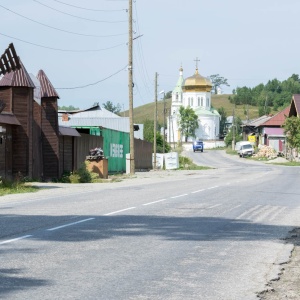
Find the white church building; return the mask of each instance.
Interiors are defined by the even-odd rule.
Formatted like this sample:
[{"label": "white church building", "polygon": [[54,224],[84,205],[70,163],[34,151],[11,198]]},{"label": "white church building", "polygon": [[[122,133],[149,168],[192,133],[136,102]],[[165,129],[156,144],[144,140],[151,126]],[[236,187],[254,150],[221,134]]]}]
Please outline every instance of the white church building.
[{"label": "white church building", "polygon": [[198,117],[199,128],[195,132],[196,137],[188,137],[188,141],[192,141],[196,139],[207,140],[215,140],[219,138],[219,134],[220,116],[217,110],[213,109],[211,106],[211,95],[212,83],[208,78],[201,76],[198,72],[198,68],[196,65],[196,70],[194,75],[185,79],[183,76],[183,67],[180,68],[179,78],[175,87],[172,93],[172,101],[170,115],[168,119],[168,124],[167,141],[171,143],[180,141],[184,142],[186,137],[181,136],[180,127],[180,119],[179,108],[182,106],[186,108],[191,107],[195,112]]}]

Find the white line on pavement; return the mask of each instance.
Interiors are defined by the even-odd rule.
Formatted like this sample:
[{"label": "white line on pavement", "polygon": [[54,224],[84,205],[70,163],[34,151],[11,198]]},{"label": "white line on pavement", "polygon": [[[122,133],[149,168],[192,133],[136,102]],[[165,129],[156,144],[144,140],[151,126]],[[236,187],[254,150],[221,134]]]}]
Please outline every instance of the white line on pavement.
[{"label": "white line on pavement", "polygon": [[215,186],[207,188],[208,190],[211,189],[218,188],[220,186]]},{"label": "white line on pavement", "polygon": [[189,195],[187,194],[184,194],[180,195],[171,197],[171,199],[182,197]]},{"label": "white line on pavement", "polygon": [[132,207],[125,209],[112,212],[105,214],[105,216],[111,215],[114,214],[121,212],[123,212],[129,210],[137,208],[135,207]]},{"label": "white line on pavement", "polygon": [[193,193],[191,194],[201,192],[205,190],[206,189],[200,189],[202,190],[198,190],[190,193]]},{"label": "white line on pavement", "polygon": [[9,243],[13,242],[27,238],[31,237],[33,235],[27,235],[17,238],[8,240],[1,242],[0,241],[0,245]]},{"label": "white line on pavement", "polygon": [[153,204],[164,201],[168,200],[166,199],[162,199],[160,200],[159,200],[147,203],[143,204],[145,206]]},{"label": "white line on pavement", "polygon": [[48,231],[52,231],[66,227],[74,225],[85,222],[96,219],[94,218],[89,218],[87,219],[82,220],[75,222],[71,223],[56,227],[48,229],[46,230]]}]

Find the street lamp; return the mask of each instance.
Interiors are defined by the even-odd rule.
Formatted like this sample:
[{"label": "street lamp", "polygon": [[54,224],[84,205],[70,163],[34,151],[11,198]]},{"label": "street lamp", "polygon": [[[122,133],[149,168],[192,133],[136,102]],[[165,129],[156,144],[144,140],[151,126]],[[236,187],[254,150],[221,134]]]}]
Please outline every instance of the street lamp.
[{"label": "street lamp", "polygon": [[163,89],[160,93],[159,91],[159,94],[163,94],[163,153],[165,153],[165,92]]}]

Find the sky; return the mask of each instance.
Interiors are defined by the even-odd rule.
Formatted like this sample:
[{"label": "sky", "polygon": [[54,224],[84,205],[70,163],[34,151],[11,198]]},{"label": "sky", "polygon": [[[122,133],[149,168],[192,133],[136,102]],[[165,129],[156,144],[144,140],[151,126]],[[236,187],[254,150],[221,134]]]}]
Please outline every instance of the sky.
[{"label": "sky", "polygon": [[[133,106],[137,107],[155,101],[155,73],[158,73],[158,101],[163,97],[160,91],[172,91],[176,85],[182,65],[184,78],[194,75],[197,57],[199,73],[206,77],[217,74],[227,79],[230,87],[223,87],[223,93],[231,93],[233,89],[244,86],[251,87],[275,78],[282,81],[294,74],[300,74],[299,45],[299,24],[300,0],[253,0],[249,1],[233,0],[190,0],[186,1],[174,0],[133,0],[133,76],[134,86]],[[72,105],[81,109],[88,108],[96,102],[100,104],[110,101],[121,106],[125,110],[129,107],[128,74],[128,14],[129,0],[0,0],[0,55],[4,52],[10,43],[14,44],[17,53],[28,72],[36,75],[40,69],[44,71],[59,94],[58,106],[67,106]]]}]

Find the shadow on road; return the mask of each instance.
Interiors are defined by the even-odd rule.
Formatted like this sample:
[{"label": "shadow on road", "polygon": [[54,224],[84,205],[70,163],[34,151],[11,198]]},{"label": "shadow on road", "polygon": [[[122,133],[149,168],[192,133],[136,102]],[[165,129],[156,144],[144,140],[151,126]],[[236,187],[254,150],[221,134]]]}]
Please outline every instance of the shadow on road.
[{"label": "shadow on road", "polygon": [[[101,241],[109,239],[116,239],[120,237],[124,239],[125,243],[130,243],[133,236],[135,238],[147,236],[152,236],[158,239],[163,239],[173,241],[185,241],[195,243],[199,246],[202,242],[224,240],[244,241],[273,240],[281,238],[292,228],[283,226],[276,226],[250,222],[246,220],[206,217],[171,217],[147,215],[143,216],[137,215],[95,216],[62,216],[58,217],[54,216],[41,216],[25,215],[27,216],[2,215],[0,226],[2,228],[4,219],[14,218],[15,229],[19,228],[19,236],[27,234],[33,235],[26,240],[39,241],[47,241],[63,243],[73,242],[95,241],[99,241],[99,248],[101,252]],[[22,273],[22,269],[0,269],[0,298],[11,292],[46,285],[50,286],[54,283],[41,279],[31,278],[26,278]],[[20,249],[20,242],[10,243],[8,249],[6,244],[0,245],[0,252],[2,259],[9,259],[12,251],[19,251],[24,259],[28,259],[39,250],[35,250],[27,249]],[[46,230],[52,227],[69,224],[88,218],[95,218],[91,220],[51,231]],[[1,239],[4,240],[3,233]]]}]

